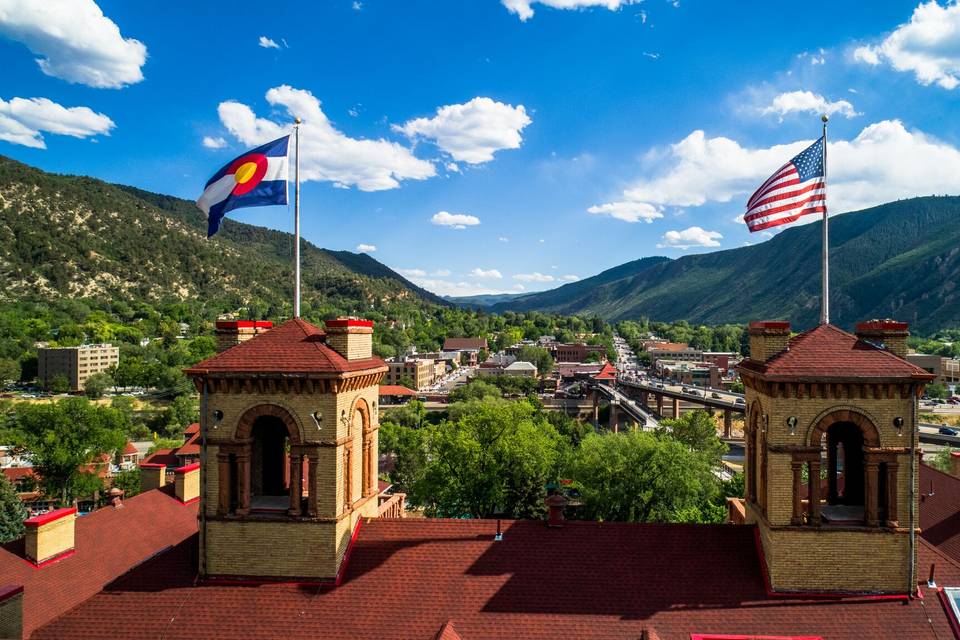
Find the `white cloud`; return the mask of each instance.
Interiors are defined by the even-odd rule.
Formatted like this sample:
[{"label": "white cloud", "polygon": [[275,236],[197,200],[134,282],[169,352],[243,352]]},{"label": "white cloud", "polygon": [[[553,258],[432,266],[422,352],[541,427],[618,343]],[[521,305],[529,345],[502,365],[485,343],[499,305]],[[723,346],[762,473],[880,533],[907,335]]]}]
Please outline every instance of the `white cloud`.
[{"label": "white cloud", "polygon": [[503,277],[500,271],[496,269],[490,269],[486,270],[479,268],[473,268],[470,273],[471,277],[486,279],[502,279]]},{"label": "white cloud", "polygon": [[260,36],[258,41],[259,46],[264,48],[268,48],[281,49],[280,45],[275,41],[265,36]]},{"label": "white cloud", "polygon": [[513,285],[511,289],[516,292],[522,292],[526,289],[524,285],[518,283],[518,284]]},{"label": "white cloud", "polygon": [[643,221],[647,223],[652,223],[654,219],[663,218],[662,207],[658,207],[647,203],[620,201],[591,206],[587,210],[589,213],[597,215],[608,215],[613,218],[631,223]]},{"label": "white cloud", "polygon": [[35,98],[27,99],[16,97],[8,101],[0,100],[0,140],[33,148],[46,148],[43,133],[47,133],[82,138],[98,135],[107,135],[116,126],[108,116],[93,111],[87,107],[65,107],[46,98]]},{"label": "white cloud", "polygon": [[363,5],[361,4],[363,3],[358,0],[354,0],[354,1],[351,6],[353,10],[359,11],[361,10]]},{"label": "white cloud", "polygon": [[808,59],[811,65],[824,65],[826,61],[825,49],[821,48],[816,52],[804,52],[797,55],[798,59]]},{"label": "white cloud", "polygon": [[376,251],[377,249],[376,245],[360,243],[356,246],[356,251],[362,253],[371,253]]},{"label": "white cloud", "polygon": [[[960,149],[917,130],[909,130],[898,120],[885,120],[867,126],[852,140],[833,139],[828,148],[829,172],[828,200],[831,213],[841,213],[908,197],[956,191],[956,176],[960,174]],[[810,144],[812,140],[804,140],[762,148],[743,147],[737,141],[723,137],[709,138],[699,129],[666,149],[655,150],[646,156],[659,170],[655,174],[642,177],[623,193],[625,202],[657,206],[697,207],[710,202],[726,203],[736,199],[739,205],[779,167]]]},{"label": "white cloud", "polygon": [[855,111],[851,103],[845,100],[829,101],[821,95],[808,91],[790,91],[775,96],[770,104],[760,110],[761,115],[778,115],[781,122],[786,114],[793,113],[808,113],[833,115],[839,114],[847,118],[863,115]]},{"label": "white cloud", "polygon": [[275,107],[283,107],[288,115],[287,121],[279,123],[265,118],[259,118],[249,106],[235,101],[222,102],[218,108],[220,120],[232,135],[246,145],[258,145],[290,133],[292,119],[298,115],[303,121],[300,130],[301,164],[301,181],[329,181],[340,187],[355,186],[363,191],[374,191],[398,188],[401,180],[412,179],[421,180],[437,175],[433,164],[415,157],[409,148],[384,139],[373,140],[352,138],[337,130],[322,111],[320,101],[308,91],[281,85],[266,92],[266,102]]},{"label": "white cloud", "polygon": [[502,236],[497,238],[499,242],[507,243],[509,242],[509,238]]},{"label": "white cloud", "polygon": [[475,216],[466,214],[452,214],[446,211],[440,211],[432,216],[431,221],[434,225],[451,227],[455,229],[464,229],[468,226],[475,226],[480,224],[480,219]]},{"label": "white cloud", "polygon": [[720,243],[717,241],[723,237],[719,232],[708,231],[698,226],[692,226],[682,231],[672,230],[666,232],[663,237],[663,242],[657,245],[657,248],[671,248],[686,249],[696,247],[719,247]]},{"label": "white cloud", "polygon": [[572,274],[568,274],[560,277],[559,280],[567,282],[573,282],[579,280],[580,278],[579,276]]},{"label": "white cloud", "polygon": [[424,277],[428,274],[425,270],[417,268],[402,268],[400,269],[396,269],[396,271],[405,276],[413,278]]},{"label": "white cloud", "polygon": [[662,54],[655,52],[647,52],[645,51],[641,53],[643,56],[656,60],[660,58]]},{"label": "white cloud", "polygon": [[523,282],[552,282],[556,279],[552,275],[539,273],[538,272],[527,274],[513,274],[513,279]]},{"label": "white cloud", "polygon": [[913,72],[918,82],[923,85],[936,84],[950,91],[960,85],[960,49],[957,45],[960,40],[960,5],[953,1],[942,7],[935,0],[917,5],[909,22],[900,25],[877,45],[867,45],[856,48],[853,53],[854,60],[875,66],[885,62],[898,71]]},{"label": "white cloud", "polygon": [[492,160],[495,151],[519,148],[522,142],[520,131],[532,122],[523,105],[514,106],[495,101],[487,97],[476,97],[467,103],[442,106],[438,108],[434,117],[413,119],[401,125],[394,125],[393,129],[411,138],[421,137],[432,141],[456,161],[471,164],[478,164]]},{"label": "white cloud", "polygon": [[453,162],[448,162],[444,164],[446,170],[450,172],[460,173],[461,171],[460,166]]},{"label": "white cloud", "polygon": [[439,269],[434,271],[431,275],[441,277],[447,277],[451,275],[451,271],[448,269]]},{"label": "white cloud", "polygon": [[99,88],[119,88],[144,80],[141,68],[146,62],[147,47],[138,40],[123,37],[117,25],[105,16],[94,0],[0,0],[0,35],[22,43],[38,57],[36,61],[44,74],[72,82]]},{"label": "white cloud", "polygon": [[621,6],[642,2],[642,0],[501,0],[502,5],[506,7],[510,12],[517,14],[521,21],[525,21],[534,16],[533,4],[539,4],[556,9],[579,9],[600,6],[616,12]]},{"label": "white cloud", "polygon": [[206,148],[213,149],[220,149],[226,147],[228,143],[223,137],[218,137],[204,136],[202,141],[202,145]]}]

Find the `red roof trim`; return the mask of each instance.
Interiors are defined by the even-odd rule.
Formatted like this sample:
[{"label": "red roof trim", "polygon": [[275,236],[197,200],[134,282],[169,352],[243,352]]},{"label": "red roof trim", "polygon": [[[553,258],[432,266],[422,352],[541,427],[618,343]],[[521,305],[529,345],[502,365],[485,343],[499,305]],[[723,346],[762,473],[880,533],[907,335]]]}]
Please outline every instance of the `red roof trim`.
[{"label": "red roof trim", "polygon": [[42,515],[35,516],[24,521],[23,524],[28,527],[38,527],[60,519],[77,513],[77,507],[67,507],[65,508],[61,508]]},{"label": "red roof trim", "polygon": [[177,500],[184,506],[193,504],[197,502],[199,502],[200,498],[199,496],[196,497],[186,501],[180,500],[178,497]]},{"label": "red roof trim", "polygon": [[417,396],[416,392],[411,390],[406,387],[398,385],[380,385],[378,394],[381,396]]},{"label": "red roof trim", "polygon": [[357,522],[345,553],[335,579],[334,586],[340,586],[361,528],[361,526],[364,521],[361,517]]},{"label": "red roof trim", "polygon": [[690,633],[690,640],[823,640],[823,636],[760,636],[752,634],[742,635],[737,634],[732,636],[724,633]]},{"label": "red roof trim", "polygon": [[909,325],[905,322],[890,320],[872,320],[859,323],[855,325],[856,332],[878,330],[907,331]]},{"label": "red roof trim", "polygon": [[790,322],[786,321],[754,321],[749,323],[749,329],[777,329],[790,330]]},{"label": "red roof trim", "polygon": [[194,464],[187,465],[174,469],[174,474],[182,474],[196,470],[199,470],[201,464],[197,463],[192,463]]},{"label": "red roof trim", "polygon": [[13,584],[0,587],[0,603],[15,596],[22,593],[24,591],[24,587],[21,585],[11,585]]},{"label": "red roof trim", "polygon": [[152,468],[166,468],[166,464],[152,463],[144,462],[139,465],[140,468],[154,469]]},{"label": "red roof trim", "polygon": [[272,328],[273,324],[272,321],[265,321],[248,320],[244,321],[216,321],[216,329],[256,328]]},{"label": "red roof trim", "polygon": [[372,320],[357,319],[349,318],[339,318],[337,319],[325,321],[325,326],[330,328],[353,327],[365,327],[372,328],[374,324]]},{"label": "red roof trim", "polygon": [[957,620],[948,597],[942,587],[938,587],[937,590],[939,598],[951,627],[955,637],[960,639],[960,621]]},{"label": "red roof trim", "polygon": [[61,553],[37,563],[27,560],[30,565],[37,569],[40,569],[75,555],[76,551],[73,547]]}]

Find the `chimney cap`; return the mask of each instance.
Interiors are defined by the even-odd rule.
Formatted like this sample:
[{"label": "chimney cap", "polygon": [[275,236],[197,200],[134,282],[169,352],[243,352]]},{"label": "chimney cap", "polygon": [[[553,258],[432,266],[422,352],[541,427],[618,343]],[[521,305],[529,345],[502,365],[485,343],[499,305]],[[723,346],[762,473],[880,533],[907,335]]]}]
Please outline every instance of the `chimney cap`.
[{"label": "chimney cap", "polygon": [[40,515],[29,518],[22,523],[28,527],[38,527],[60,519],[77,513],[77,507],[65,507]]},{"label": "chimney cap", "polygon": [[143,462],[139,464],[139,468],[146,469],[165,469],[167,465],[160,463],[151,463]]},{"label": "chimney cap", "polygon": [[753,321],[749,323],[749,329],[752,333],[755,330],[762,331],[766,333],[774,333],[789,332],[791,326],[789,321]]},{"label": "chimney cap", "polygon": [[889,319],[874,319],[868,321],[857,323],[855,328],[857,333],[866,332],[882,332],[886,333],[899,332],[906,332],[908,329],[908,323]]},{"label": "chimney cap", "polygon": [[200,462],[191,464],[186,465],[174,469],[174,474],[183,474],[192,471],[200,469]]},{"label": "chimney cap", "polygon": [[545,500],[546,505],[550,507],[565,507],[568,503],[568,499],[559,493],[555,493],[547,497]]},{"label": "chimney cap", "polygon": [[216,323],[216,329],[259,328],[272,328],[274,322],[266,320],[218,320]]},{"label": "chimney cap", "polygon": [[325,326],[328,328],[350,328],[355,327],[372,328],[374,323],[370,320],[355,318],[343,317],[325,321]]}]

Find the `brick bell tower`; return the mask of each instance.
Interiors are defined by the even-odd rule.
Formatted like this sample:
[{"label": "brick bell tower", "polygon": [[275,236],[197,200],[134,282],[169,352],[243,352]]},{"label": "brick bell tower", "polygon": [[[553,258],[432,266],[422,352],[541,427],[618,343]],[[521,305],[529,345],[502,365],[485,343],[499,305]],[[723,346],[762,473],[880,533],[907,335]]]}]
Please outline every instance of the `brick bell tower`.
[{"label": "brick bell tower", "polygon": [[886,320],[858,323],[856,336],[827,323],[792,337],[788,322],[754,322],[749,325],[750,355],[738,368],[746,390],[745,509],[747,522],[757,525],[770,587],[779,592],[913,593],[916,585],[915,541],[911,543],[910,526],[917,527],[917,486],[910,487],[917,460],[916,400],[933,376],[906,361],[907,324]]},{"label": "brick bell tower", "polygon": [[341,318],[326,322],[326,331],[300,319],[293,319],[187,369],[201,393],[201,428],[205,436],[201,463],[200,574],[212,577],[322,581],[335,579],[352,534],[361,518],[377,516],[378,384],[387,368],[383,361],[372,356],[372,321]]}]

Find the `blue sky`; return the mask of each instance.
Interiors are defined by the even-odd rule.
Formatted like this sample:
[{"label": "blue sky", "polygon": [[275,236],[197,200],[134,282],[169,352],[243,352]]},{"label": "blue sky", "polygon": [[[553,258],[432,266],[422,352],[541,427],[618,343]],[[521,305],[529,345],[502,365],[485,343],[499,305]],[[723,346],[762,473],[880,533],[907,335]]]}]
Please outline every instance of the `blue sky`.
[{"label": "blue sky", "polygon": [[[440,294],[542,290],[646,255],[679,255],[732,248],[767,239],[736,220],[747,197],[766,177],[819,134],[819,112],[831,112],[828,202],[834,214],[917,194],[955,193],[960,167],[960,135],[954,123],[960,80],[960,7],[933,2],[805,3],[797,8],[772,2],[721,3],[691,0],[540,0],[252,2],[136,3],[108,0],[0,0],[0,153],[50,171],[83,174],[194,200],[221,164],[288,129],[294,111],[303,117],[303,236],[330,249],[362,250]],[[228,217],[285,230],[292,230],[292,212],[283,207],[235,210]]]}]

